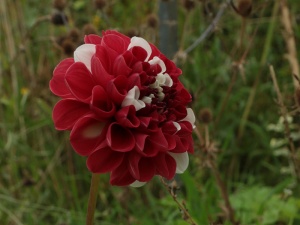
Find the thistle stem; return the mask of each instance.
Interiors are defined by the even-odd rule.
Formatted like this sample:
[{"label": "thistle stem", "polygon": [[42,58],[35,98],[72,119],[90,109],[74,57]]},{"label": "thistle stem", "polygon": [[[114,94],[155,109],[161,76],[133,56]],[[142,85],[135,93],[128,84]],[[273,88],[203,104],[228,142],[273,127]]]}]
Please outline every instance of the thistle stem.
[{"label": "thistle stem", "polygon": [[96,174],[94,173],[92,174],[91,183],[89,197],[88,204],[86,221],[86,225],[93,225],[95,209],[96,208],[97,196],[98,191],[99,187],[100,179],[100,174]]}]

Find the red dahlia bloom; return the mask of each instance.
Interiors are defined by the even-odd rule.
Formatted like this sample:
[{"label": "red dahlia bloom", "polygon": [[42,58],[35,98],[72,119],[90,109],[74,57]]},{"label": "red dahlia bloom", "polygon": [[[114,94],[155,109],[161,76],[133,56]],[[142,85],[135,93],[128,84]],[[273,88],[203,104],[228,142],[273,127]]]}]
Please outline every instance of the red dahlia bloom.
[{"label": "red dahlia bloom", "polygon": [[120,186],[127,185],[140,186],[151,179],[155,175],[160,175],[168,179],[172,179],[176,173],[181,173],[186,170],[189,161],[188,154],[193,152],[192,130],[194,125],[195,119],[193,111],[186,105],[191,101],[191,97],[178,78],[181,72],[174,63],[165,57],[156,47],[139,37],[130,38],[115,31],[105,31],[101,37],[96,35],[89,35],[85,37],[85,43],[76,49],[74,57],[63,60],[55,69],[50,85],[51,92],[62,98],[55,106],[53,112],[53,118],[56,129],[61,130],[70,130],[70,141],[75,151],[82,156],[87,156],[87,168],[94,173],[110,173],[110,184]]}]

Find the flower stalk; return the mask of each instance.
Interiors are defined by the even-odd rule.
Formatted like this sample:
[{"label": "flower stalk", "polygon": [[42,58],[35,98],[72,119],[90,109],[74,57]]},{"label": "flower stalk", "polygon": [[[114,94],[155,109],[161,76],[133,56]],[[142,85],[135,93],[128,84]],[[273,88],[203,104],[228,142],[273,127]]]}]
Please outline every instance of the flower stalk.
[{"label": "flower stalk", "polygon": [[100,179],[100,174],[92,173],[91,183],[89,197],[88,204],[86,221],[86,225],[93,225],[95,209],[96,208],[97,196],[98,191],[99,187]]}]

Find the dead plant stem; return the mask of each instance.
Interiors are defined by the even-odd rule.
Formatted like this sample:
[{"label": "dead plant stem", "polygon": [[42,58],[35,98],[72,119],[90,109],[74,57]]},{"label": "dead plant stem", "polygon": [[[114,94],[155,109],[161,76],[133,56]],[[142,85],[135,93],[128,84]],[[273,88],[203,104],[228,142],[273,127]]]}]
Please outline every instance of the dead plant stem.
[{"label": "dead plant stem", "polygon": [[297,55],[297,51],[295,37],[293,30],[290,13],[287,3],[287,0],[281,0],[280,5],[281,3],[281,21],[284,29],[283,36],[286,43],[287,48],[287,52],[286,57],[289,61],[292,72],[293,81],[295,89],[299,86],[299,82],[297,80],[294,75],[299,76],[299,65]]},{"label": "dead plant stem", "polygon": [[189,53],[201,43],[213,30],[217,25],[220,19],[224,13],[226,8],[227,8],[229,4],[227,1],[221,5],[220,8],[215,17],[211,23],[201,35],[196,39],[194,43],[187,48],[187,49],[183,51],[187,54]]},{"label": "dead plant stem", "polygon": [[283,121],[285,129],[285,134],[289,144],[290,156],[291,160],[293,164],[295,174],[298,180],[300,181],[300,174],[299,161],[296,154],[296,149],[293,141],[291,137],[291,134],[287,118],[288,114],[288,111],[285,105],[284,104],[283,98],[279,88],[274,69],[272,65],[269,66],[271,76],[273,81],[275,91],[277,95],[278,102],[280,109],[281,116],[283,117]]},{"label": "dead plant stem", "polygon": [[233,225],[238,224],[235,219],[234,211],[232,207],[230,202],[228,193],[225,184],[222,179],[219,171],[216,166],[214,161],[210,161],[210,166],[218,186],[220,192],[223,199],[224,200],[228,218]]},{"label": "dead plant stem", "polygon": [[172,188],[170,188],[170,186],[164,181],[163,177],[160,177],[160,179],[162,183],[168,191],[171,196],[176,204],[177,204],[179,208],[183,214],[183,216],[185,220],[186,221],[190,224],[193,225],[197,225],[194,220],[193,220],[186,207],[185,208],[185,204],[179,202],[177,198],[177,196],[174,192]]}]

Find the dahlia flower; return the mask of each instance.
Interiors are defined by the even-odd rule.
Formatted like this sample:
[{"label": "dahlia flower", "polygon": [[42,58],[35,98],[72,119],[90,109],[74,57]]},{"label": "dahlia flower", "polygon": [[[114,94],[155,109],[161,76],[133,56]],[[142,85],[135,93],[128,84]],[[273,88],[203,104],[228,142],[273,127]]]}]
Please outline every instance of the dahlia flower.
[{"label": "dahlia flower", "polygon": [[193,111],[186,106],[191,101],[191,97],[178,78],[182,71],[175,64],[164,56],[156,47],[140,37],[130,38],[118,32],[109,30],[102,33],[102,37],[95,35],[88,35],[84,38],[85,43],[77,48],[74,53],[74,58],[68,58],[60,62],[55,69],[50,84],[51,91],[56,95],[62,98],[55,106],[53,112],[53,120],[57,130],[70,130],[70,142],[75,151],[80,155],[87,157],[87,167],[93,173],[110,173],[110,184],[120,186],[140,186],[152,179],[156,174],[171,180],[176,173],[183,173],[187,168],[189,161],[188,153],[193,153],[192,131],[194,126],[195,118]]}]

